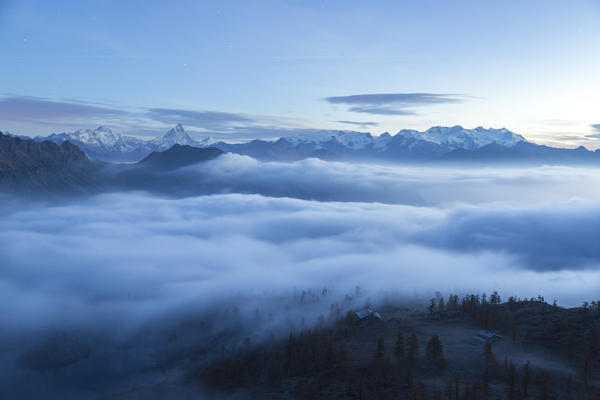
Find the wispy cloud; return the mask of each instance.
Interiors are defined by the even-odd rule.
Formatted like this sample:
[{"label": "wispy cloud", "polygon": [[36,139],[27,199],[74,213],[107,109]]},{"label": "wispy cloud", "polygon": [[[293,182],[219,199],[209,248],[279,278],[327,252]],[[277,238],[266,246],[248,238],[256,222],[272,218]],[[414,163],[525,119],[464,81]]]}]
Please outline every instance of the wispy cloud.
[{"label": "wispy cloud", "polygon": [[7,95],[0,98],[0,130],[16,130],[20,134],[28,134],[20,130],[25,129],[41,135],[101,125],[109,126],[119,132],[139,136],[155,136],[161,134],[169,126],[180,123],[193,132],[209,132],[211,136],[227,139],[243,139],[286,136],[302,131],[298,126],[298,121],[276,116],[262,116],[214,110],[206,110],[175,108],[125,108],[109,104],[95,103],[69,99],[54,99],[39,97]]},{"label": "wispy cloud", "polygon": [[349,111],[355,112],[372,114],[377,115],[415,115],[416,113],[415,111],[407,109],[403,109],[398,106],[371,107],[369,106],[355,106],[349,108]]},{"label": "wispy cloud", "polygon": [[600,139],[600,124],[592,124],[589,126],[593,129],[592,130],[594,133],[586,135],[585,137],[589,139]]},{"label": "wispy cloud", "polygon": [[47,99],[47,98],[23,96],[13,96],[9,97],[0,98],[0,119],[6,121],[20,121],[29,120],[57,122],[85,118],[111,118],[125,116],[128,112],[117,109],[105,107],[91,103],[72,101]]},{"label": "wispy cloud", "polygon": [[327,97],[324,100],[331,104],[343,104],[349,106],[348,111],[378,115],[409,115],[416,114],[415,107],[439,104],[459,103],[464,101],[464,96],[456,94],[416,93],[384,93],[382,94],[365,94],[342,96]]},{"label": "wispy cloud", "polygon": [[360,126],[364,126],[368,127],[368,126],[372,127],[380,125],[376,122],[366,121],[354,121],[342,120],[338,120],[340,121],[335,121],[339,123],[346,124]]},{"label": "wispy cloud", "polygon": [[231,126],[240,123],[245,125],[249,123],[256,122],[254,118],[242,114],[216,111],[200,111],[181,109],[159,108],[151,108],[147,110],[147,115],[150,119],[168,124],[174,124],[179,123],[199,128],[223,130],[221,129],[231,128]]}]

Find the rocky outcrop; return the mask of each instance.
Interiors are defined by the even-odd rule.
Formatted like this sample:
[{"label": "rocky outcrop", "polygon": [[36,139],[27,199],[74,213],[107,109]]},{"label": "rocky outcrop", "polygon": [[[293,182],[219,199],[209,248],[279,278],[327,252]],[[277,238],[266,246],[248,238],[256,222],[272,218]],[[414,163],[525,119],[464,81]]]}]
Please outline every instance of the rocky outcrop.
[{"label": "rocky outcrop", "polygon": [[58,191],[75,192],[84,191],[94,183],[99,163],[91,160],[76,146],[67,141],[59,145],[47,141],[39,142],[6,135],[0,133],[0,189],[6,191],[39,191],[53,192]]}]

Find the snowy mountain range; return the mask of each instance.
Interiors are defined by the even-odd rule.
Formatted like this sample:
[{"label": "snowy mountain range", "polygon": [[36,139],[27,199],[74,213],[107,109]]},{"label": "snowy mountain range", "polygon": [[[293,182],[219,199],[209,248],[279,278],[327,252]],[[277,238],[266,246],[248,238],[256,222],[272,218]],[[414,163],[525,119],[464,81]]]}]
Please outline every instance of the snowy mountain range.
[{"label": "snowy mountain range", "polygon": [[394,139],[405,143],[409,142],[416,143],[422,141],[443,146],[453,150],[459,148],[471,150],[493,143],[509,147],[520,141],[526,141],[523,137],[504,128],[500,129],[487,129],[480,127],[473,129],[466,129],[460,126],[448,127],[435,126],[423,132],[412,130],[402,130],[393,136],[386,132],[378,136],[373,136],[369,133],[350,131],[320,131],[316,133],[287,137],[287,141],[295,145],[306,143],[314,143],[320,146],[326,147],[328,142],[333,140],[354,151],[371,146],[375,151],[384,151]]},{"label": "snowy mountain range", "polygon": [[89,157],[97,158],[105,161],[122,162],[131,162],[138,161],[144,158],[154,151],[164,151],[176,144],[202,147],[203,142],[197,142],[188,135],[180,124],[178,125],[161,136],[150,140],[144,140],[129,136],[122,135],[108,128],[101,126],[95,129],[87,129],[79,130],[69,133],[52,134],[46,137],[37,136],[33,139],[39,142],[42,141],[49,141],[59,144],[68,141],[76,145],[86,153]]},{"label": "snowy mountain range", "polygon": [[276,141],[253,140],[247,143],[238,144],[216,143],[212,145],[226,151],[248,155],[260,159],[289,160],[313,157],[336,159],[379,159],[395,161],[404,161],[431,160],[456,150],[473,151],[492,144],[510,148],[519,143],[528,143],[522,136],[505,129],[487,129],[480,127],[473,129],[466,129],[460,126],[452,127],[433,127],[423,132],[412,130],[402,130],[393,136],[387,132],[375,137],[369,133],[350,131],[319,131],[288,137],[283,137]]},{"label": "snowy mountain range", "polygon": [[163,135],[148,141],[120,134],[103,127],[81,130],[70,133],[53,134],[47,137],[35,137],[36,142],[46,140],[59,144],[69,141],[81,148],[88,156],[106,161],[121,162],[135,162],[147,157],[150,153],[164,151],[176,144],[197,147],[216,147],[223,151],[247,155],[258,159],[288,161],[312,157],[328,159],[376,160],[413,162],[420,161],[508,161],[512,159],[519,161],[540,161],[549,162],[600,160],[600,151],[592,152],[582,147],[575,150],[552,148],[528,142],[524,137],[505,128],[497,129],[478,127],[470,130],[460,126],[446,127],[437,126],[424,131],[402,129],[393,136],[387,132],[375,137],[367,132],[324,130],[308,130],[293,136],[286,136],[276,140],[254,140],[243,143],[228,143],[215,140],[207,136],[197,139],[192,138],[179,123]]}]

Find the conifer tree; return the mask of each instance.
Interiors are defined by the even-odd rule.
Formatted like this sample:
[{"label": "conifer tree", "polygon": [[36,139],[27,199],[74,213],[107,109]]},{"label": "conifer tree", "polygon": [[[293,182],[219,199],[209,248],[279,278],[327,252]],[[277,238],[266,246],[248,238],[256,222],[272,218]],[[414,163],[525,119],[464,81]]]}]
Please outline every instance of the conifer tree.
[{"label": "conifer tree", "polygon": [[530,362],[528,361],[524,364],[523,369],[523,395],[526,396],[528,395],[528,389],[530,377],[531,369]]},{"label": "conifer tree", "polygon": [[426,348],[426,354],[428,358],[433,359],[437,359],[443,356],[443,347],[438,335],[433,335],[428,342]]},{"label": "conifer tree", "polygon": [[435,362],[437,368],[441,371],[445,368],[445,360],[443,354],[443,346],[438,336],[439,335],[433,335],[429,341],[426,348],[426,355],[430,360]]},{"label": "conifer tree", "polygon": [[431,298],[430,300],[430,304],[427,308],[430,314],[434,314],[437,308],[436,305],[436,298]]},{"label": "conifer tree", "polygon": [[492,343],[488,341],[488,342],[485,343],[483,347],[484,349],[483,353],[485,362],[487,367],[494,365],[496,362],[492,349]]},{"label": "conifer tree", "polygon": [[518,374],[512,360],[510,362],[508,380],[508,392],[507,394],[508,400],[514,400],[518,398],[519,389],[518,382]]},{"label": "conifer tree", "polygon": [[482,381],[482,387],[484,394],[484,396],[487,396],[489,389],[489,365],[486,365],[484,369]]},{"label": "conifer tree", "polygon": [[404,356],[405,348],[405,341],[403,333],[399,330],[397,334],[397,337],[394,349],[394,355],[399,362]]},{"label": "conifer tree", "polygon": [[443,297],[440,297],[439,301],[438,302],[438,313],[443,314],[446,310],[445,302]]},{"label": "conifer tree", "polygon": [[337,362],[338,370],[342,376],[346,376],[349,368],[348,357],[347,348],[345,343],[342,343],[338,349],[337,356]]},{"label": "conifer tree", "polygon": [[566,355],[569,360],[573,360],[575,356],[575,347],[573,329],[570,323],[569,323],[566,329],[565,351]]},{"label": "conifer tree", "polygon": [[418,357],[419,349],[418,337],[417,336],[414,332],[412,332],[407,339],[407,354],[409,361],[413,361]]},{"label": "conifer tree", "polygon": [[549,397],[549,372],[547,371],[543,371],[541,372],[540,383],[540,400],[547,400]]},{"label": "conifer tree", "polygon": [[454,380],[454,400],[460,400],[460,379],[459,377],[455,377]]},{"label": "conifer tree", "polygon": [[377,345],[375,355],[375,359],[379,362],[383,361],[385,350],[384,339],[380,336],[377,340]]},{"label": "conifer tree", "polygon": [[406,384],[410,387],[412,387],[414,382],[412,367],[411,363],[410,365],[409,363],[408,366],[406,376]]},{"label": "conifer tree", "polygon": [[572,376],[570,373],[567,378],[566,391],[566,400],[571,400],[573,399],[572,392]]}]

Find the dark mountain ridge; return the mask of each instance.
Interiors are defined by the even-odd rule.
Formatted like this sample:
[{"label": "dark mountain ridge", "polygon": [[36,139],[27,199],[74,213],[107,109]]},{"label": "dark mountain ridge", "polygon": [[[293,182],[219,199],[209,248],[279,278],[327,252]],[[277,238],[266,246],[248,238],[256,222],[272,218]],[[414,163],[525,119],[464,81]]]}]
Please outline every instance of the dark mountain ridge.
[{"label": "dark mountain ridge", "polygon": [[295,161],[312,157],[327,160],[408,163],[434,163],[501,164],[506,163],[524,165],[579,165],[600,164],[600,150],[591,151],[582,146],[574,149],[552,147],[519,140],[515,145],[506,145],[491,143],[472,149],[458,148],[451,150],[440,144],[399,135],[391,136],[391,138],[384,148],[376,149],[374,144],[369,144],[362,148],[354,150],[340,144],[335,138],[321,142],[316,146],[310,142],[292,143],[286,138],[281,138],[276,141],[270,141],[257,139],[246,143],[230,143],[218,142],[211,145],[224,151],[248,156],[265,161]]},{"label": "dark mountain ridge", "polygon": [[507,147],[496,144],[489,144],[474,150],[457,149],[436,158],[436,161],[467,163],[497,163],[538,164],[600,164],[600,151],[591,151],[582,146],[574,149],[558,148],[526,142],[520,142],[511,147]]},{"label": "dark mountain ridge", "polygon": [[107,190],[143,190],[158,191],[170,189],[176,190],[178,186],[185,186],[185,182],[175,181],[172,177],[164,178],[162,173],[193,164],[213,159],[224,153],[215,147],[201,148],[176,144],[163,152],[153,152],[143,160],[135,164],[113,164],[91,159],[75,145],[66,140],[61,145],[48,141],[38,141],[0,133],[0,191],[18,193],[70,194],[100,192]]},{"label": "dark mountain ridge", "polygon": [[5,135],[0,132],[0,188],[19,191],[80,191],[94,183],[97,177],[95,173],[103,163],[91,160],[76,146],[67,141],[59,145],[47,141],[39,142]]},{"label": "dark mountain ridge", "polygon": [[148,156],[136,164],[138,165],[155,169],[166,170],[170,170],[213,159],[224,153],[222,150],[214,147],[199,148],[186,145],[175,144],[167,150],[160,152],[153,152]]}]

